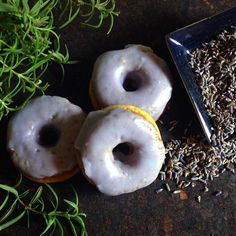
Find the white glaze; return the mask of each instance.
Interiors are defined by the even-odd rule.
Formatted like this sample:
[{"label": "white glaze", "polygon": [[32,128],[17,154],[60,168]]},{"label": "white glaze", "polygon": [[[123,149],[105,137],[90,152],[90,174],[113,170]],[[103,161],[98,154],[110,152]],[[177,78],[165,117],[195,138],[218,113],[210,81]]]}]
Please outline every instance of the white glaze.
[{"label": "white glaze", "polygon": [[[125,49],[107,52],[98,57],[94,65],[94,67],[91,82],[91,86],[94,97],[100,106],[104,106],[118,104],[129,104],[138,106],[150,114],[155,121],[162,113],[171,96],[172,90],[170,79],[171,77],[169,69],[163,59],[154,54],[151,48],[140,45],[127,45]],[[139,71],[142,82],[141,87],[135,91],[127,92],[122,85],[127,74],[133,71]]]},{"label": "white glaze", "polygon": [[[64,98],[55,96],[42,96],[34,99],[23,109],[15,114],[10,121],[8,127],[8,147],[12,153],[12,159],[14,164],[27,176],[39,179],[46,177],[50,177],[71,170],[77,166],[76,153],[74,146],[74,142],[84,119],[85,115],[79,106],[74,105]],[[53,124],[61,131],[61,135],[56,145],[51,147],[45,147],[37,143],[37,139],[40,129],[46,124]]]},{"label": "white glaze", "polygon": [[[160,136],[158,140],[156,130],[150,123],[139,116],[127,110],[118,108],[111,111],[102,110],[89,113],[80,131],[75,143],[75,147],[79,150],[80,158],[79,162],[82,162],[84,169],[85,175],[96,185],[99,190],[105,194],[114,196],[119,194],[128,193],[144,187],[152,183],[157,177],[165,158],[165,152],[163,143]],[[115,159],[112,151],[114,147],[123,142],[128,142],[132,144],[134,148],[134,152],[127,157],[127,163],[122,162],[118,159]]]}]

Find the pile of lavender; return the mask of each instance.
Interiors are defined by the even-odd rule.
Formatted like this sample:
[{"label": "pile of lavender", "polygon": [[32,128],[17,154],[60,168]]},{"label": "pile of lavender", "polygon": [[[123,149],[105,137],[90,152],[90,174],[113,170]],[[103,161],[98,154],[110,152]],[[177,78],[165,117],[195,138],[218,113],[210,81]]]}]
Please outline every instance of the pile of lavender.
[{"label": "pile of lavender", "polygon": [[195,50],[191,53],[190,64],[196,76],[196,81],[200,88],[204,105],[208,114],[211,118],[214,128],[214,136],[212,137],[213,145],[221,146],[225,141],[229,140],[236,130],[236,27],[233,27],[229,30],[225,30],[221,33],[213,40],[208,43],[203,44],[201,48]]},{"label": "pile of lavender", "polygon": [[[172,140],[166,144],[166,149],[167,157],[166,162],[160,173],[161,180],[173,179],[180,190],[189,186],[195,186],[196,182],[200,182],[204,184],[204,191],[208,191],[207,182],[217,177],[226,170],[228,170],[235,174],[236,156],[236,141],[235,137],[236,131],[236,27],[232,27],[228,30],[224,30],[211,41],[203,44],[198,48],[191,52],[190,59],[190,64],[196,77],[196,81],[199,86],[203,102],[207,112],[212,120],[214,128],[214,132],[212,139],[213,147],[209,145],[203,136],[194,136],[184,137],[180,140]],[[223,194],[220,190],[216,195]],[[169,190],[168,183],[166,188]],[[175,189],[174,193],[179,191]]]}]

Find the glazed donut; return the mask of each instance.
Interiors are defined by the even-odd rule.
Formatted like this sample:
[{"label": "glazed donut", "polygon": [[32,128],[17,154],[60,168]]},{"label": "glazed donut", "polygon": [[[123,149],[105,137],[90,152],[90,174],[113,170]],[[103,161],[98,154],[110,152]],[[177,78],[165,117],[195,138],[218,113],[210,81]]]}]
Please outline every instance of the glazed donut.
[{"label": "glazed donut", "polygon": [[74,147],[74,142],[81,126],[85,118],[85,115],[81,108],[71,103],[66,99],[58,96],[46,96],[44,95],[31,100],[25,107],[14,115],[9,122],[8,129],[8,148],[11,154],[11,157],[14,164],[25,176],[34,181],[39,182],[47,182],[47,183],[64,181],[72,176],[79,171],[79,169],[76,158],[76,151]]},{"label": "glazed donut", "polygon": [[89,113],[83,125],[75,142],[75,146],[78,150],[78,162],[85,176],[90,182],[94,183],[101,192],[107,195],[113,196],[132,192],[151,184],[157,177],[165,158],[165,151],[159,130],[154,120],[144,111],[137,107],[129,105],[114,105],[101,110]]},{"label": "glazed donut", "polygon": [[154,54],[151,48],[140,45],[128,45],[125,49],[107,52],[98,57],[94,65],[90,86],[90,90],[89,92],[91,101],[96,110],[110,105],[121,104],[126,104],[138,106],[150,114],[154,120],[157,120],[164,110],[167,103],[171,97],[172,89],[171,83],[170,81],[171,75],[166,63],[159,57]]}]

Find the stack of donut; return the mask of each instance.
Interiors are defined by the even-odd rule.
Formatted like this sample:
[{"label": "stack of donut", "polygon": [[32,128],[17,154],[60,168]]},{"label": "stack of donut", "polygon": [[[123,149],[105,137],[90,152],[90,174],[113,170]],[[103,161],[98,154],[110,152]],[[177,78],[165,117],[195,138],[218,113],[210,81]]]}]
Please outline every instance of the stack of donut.
[{"label": "stack of donut", "polygon": [[65,98],[54,96],[43,96],[33,99],[25,108],[18,112],[11,118],[8,128],[8,146],[13,163],[26,177],[37,182],[56,182],[63,181],[73,176],[81,169],[86,178],[99,189],[102,193],[113,196],[135,191],[152,183],[157,177],[165,158],[165,150],[158,127],[155,122],[163,112],[171,96],[172,89],[168,67],[162,59],[156,56],[150,48],[140,45],[128,45],[125,49],[107,52],[101,55],[95,62],[89,92],[92,103],[97,110],[85,115],[81,108],[71,103]]}]

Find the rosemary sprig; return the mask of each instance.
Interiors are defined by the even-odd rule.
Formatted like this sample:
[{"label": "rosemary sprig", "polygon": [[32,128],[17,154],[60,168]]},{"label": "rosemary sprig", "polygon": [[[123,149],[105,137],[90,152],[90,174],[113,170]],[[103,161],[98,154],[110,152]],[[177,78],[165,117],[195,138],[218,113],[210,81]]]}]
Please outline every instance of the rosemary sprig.
[{"label": "rosemary sprig", "polygon": [[[25,190],[21,192],[20,189],[22,181],[22,176],[16,185],[12,187],[8,185],[0,184],[1,196],[4,196],[0,203],[0,231],[1,231],[13,225],[19,221],[25,216],[27,216],[28,227],[30,227],[30,216],[33,214],[42,217],[45,223],[45,227],[40,235],[45,235],[49,233],[52,235],[56,230],[63,236],[64,234],[64,229],[63,225],[66,221],[71,230],[72,235],[77,236],[79,231],[81,236],[87,235],[86,231],[86,227],[84,222],[85,214],[79,211],[79,204],[78,195],[76,191],[72,185],[71,189],[74,195],[74,201],[66,199],[63,200],[64,206],[66,210],[60,209],[60,198],[56,192],[51,185],[47,184],[42,185],[38,186],[36,190],[32,193],[30,189]],[[76,229],[77,226],[80,230]]]},{"label": "rosemary sprig", "polygon": [[[33,97],[36,92],[44,93],[48,87],[48,83],[41,81],[50,63],[55,62],[62,66],[64,64],[69,63],[69,54],[67,48],[61,49],[60,36],[55,30],[55,21],[54,12],[55,8],[63,9],[61,15],[66,16],[63,23],[59,28],[65,27],[69,24],[80,14],[84,20],[82,23],[90,27],[99,28],[103,22],[105,18],[110,18],[110,23],[108,33],[110,32],[113,26],[114,16],[119,15],[115,8],[115,4],[114,0],[107,0],[103,1],[97,0],[68,0],[65,5],[59,0],[45,0],[31,1],[31,5],[28,0],[0,0],[0,120],[10,112],[20,109]],[[98,18],[98,23],[95,22]]]},{"label": "rosemary sprig", "polygon": [[[50,62],[54,61],[61,64],[68,62],[69,56],[67,51],[64,55],[60,51],[60,40],[58,34],[53,29],[53,15],[52,11],[58,2],[49,0],[45,1],[41,0],[37,1],[31,8],[27,0],[9,0],[7,1],[0,1],[0,82],[0,119],[11,111],[17,110],[23,107],[26,102],[35,94],[37,90],[44,92],[48,86],[47,82],[43,84],[41,79],[44,73],[47,69]],[[19,99],[19,95],[24,95],[24,100],[16,104],[16,100]]]},{"label": "rosemary sprig", "polygon": [[[110,22],[107,33],[108,34],[110,33],[113,27],[114,21],[114,17],[118,16],[120,12],[115,10],[116,7],[115,0],[107,0],[103,1],[97,0],[83,1],[79,0],[73,1],[74,0],[70,0],[68,1],[67,2],[67,7],[64,9],[69,9],[68,19],[65,23],[60,26],[60,28],[63,28],[73,21],[80,12],[81,12],[80,9],[86,9],[86,13],[81,13],[81,15],[84,19],[84,21],[80,23],[84,25],[89,26],[93,28],[100,28],[103,22],[106,18],[110,18]],[[77,10],[73,12],[73,5],[77,5],[76,10],[77,8]],[[62,15],[64,15],[65,11],[64,11]]]}]

